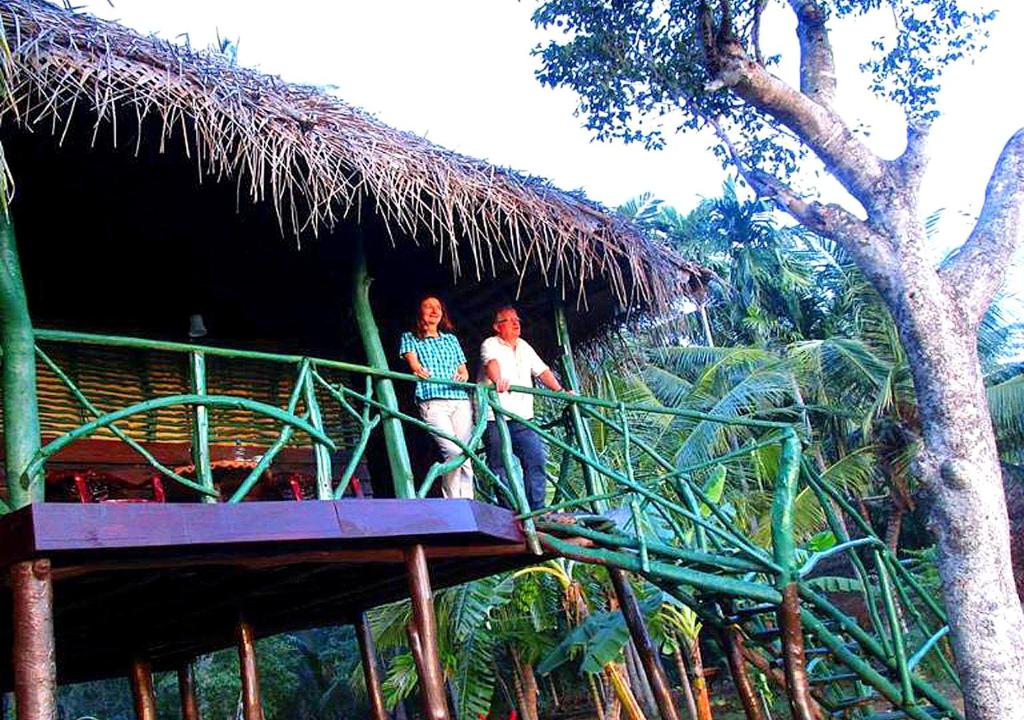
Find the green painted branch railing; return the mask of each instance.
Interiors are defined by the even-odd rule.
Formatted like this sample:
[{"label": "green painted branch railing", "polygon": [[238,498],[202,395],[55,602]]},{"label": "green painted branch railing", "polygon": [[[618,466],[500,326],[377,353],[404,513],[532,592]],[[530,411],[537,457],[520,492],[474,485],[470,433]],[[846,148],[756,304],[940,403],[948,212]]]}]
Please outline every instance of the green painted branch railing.
[{"label": "green painted branch railing", "polygon": [[[456,444],[463,453],[446,463],[436,462],[423,477],[395,484],[403,497],[425,498],[441,475],[469,462],[474,468],[479,495],[516,510],[532,549],[633,572],[691,606],[707,625],[739,627],[749,651],[790,669],[796,655],[790,624],[797,623],[799,642],[814,659],[807,667],[809,701],[830,713],[869,718],[876,707],[890,707],[913,718],[961,717],[956,708],[936,687],[937,678],[947,686],[959,682],[949,660],[946,618],[938,602],[885,545],[848,499],[804,461],[798,432],[787,423],[740,416],[724,417],[692,411],[527,388],[542,408],[541,417],[527,421],[499,407],[493,388],[432,379],[425,382],[459,385],[469,391],[478,417],[468,440],[445,436],[422,420],[398,409],[397,396],[422,380],[408,374],[333,360],[37,329],[37,361],[66,387],[88,420],[34,451],[24,464],[14,490],[23,491],[44,472],[46,461],[73,443],[103,430],[133,449],[156,472],[197,499],[218,500],[216,477],[210,463],[210,436],[217,423],[215,410],[239,409],[277,423],[279,430],[227,502],[240,502],[249,497],[285,446],[298,442],[308,450],[318,499],[341,498],[375,435],[391,447],[408,432],[437,434]],[[191,392],[142,399],[119,408],[103,410],[47,350],[67,343],[179,355],[191,370]],[[190,478],[161,464],[154,446],[123,429],[129,417],[171,407],[188,408],[193,431],[194,472]],[[291,388],[281,406],[208,390],[218,387],[214,357],[280,367]],[[544,511],[530,511],[518,464],[511,451],[509,423],[520,423],[540,434],[550,451],[553,505]],[[754,456],[774,458],[769,540],[761,538],[730,503],[729,478],[742,476]],[[728,427],[734,440],[687,457],[678,451],[693,426]],[[482,447],[488,408],[495,413],[507,483],[483,460]],[[577,388],[567,333],[560,331],[569,386]],[[331,434],[324,417],[342,416],[353,430],[345,437]],[[403,448],[391,468],[404,474],[408,457]],[[553,509],[575,513],[572,522],[548,515]],[[809,524],[807,502],[815,503]]]}]

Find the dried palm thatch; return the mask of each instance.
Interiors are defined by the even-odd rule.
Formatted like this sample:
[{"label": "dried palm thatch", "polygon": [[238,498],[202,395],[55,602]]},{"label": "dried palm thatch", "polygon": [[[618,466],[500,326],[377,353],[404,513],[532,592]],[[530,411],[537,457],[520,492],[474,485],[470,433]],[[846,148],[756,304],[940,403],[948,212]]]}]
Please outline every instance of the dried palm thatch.
[{"label": "dried palm thatch", "polygon": [[429,238],[451,263],[454,276],[482,278],[513,268],[521,277],[532,272],[584,305],[583,285],[592,280],[608,286],[620,307],[664,307],[673,297],[701,290],[703,270],[644,238],[629,222],[580,196],[558,190],[548,183],[451,152],[412,134],[398,131],[317,88],[297,85],[232,64],[225,58],[138,34],[119,25],[30,0],[2,0],[0,12],[9,50],[2,69],[7,86],[0,119],[30,129],[47,129],[63,140],[71,123],[85,111],[94,123],[93,143],[102,129],[118,144],[130,138],[139,154],[143,122],[159,121],[161,153],[176,134],[204,177],[236,181],[240,196],[273,204],[280,226],[300,238],[305,233],[330,232],[340,220],[370,206],[385,220],[390,234]]}]

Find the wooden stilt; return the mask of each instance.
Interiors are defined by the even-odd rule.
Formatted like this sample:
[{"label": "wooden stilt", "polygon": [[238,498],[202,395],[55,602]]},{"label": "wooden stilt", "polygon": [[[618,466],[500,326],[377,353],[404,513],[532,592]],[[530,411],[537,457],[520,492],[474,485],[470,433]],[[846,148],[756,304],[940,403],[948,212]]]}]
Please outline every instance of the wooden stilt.
[{"label": "wooden stilt", "polygon": [[781,632],[784,671],[789,691],[787,695],[792,717],[796,720],[817,720],[820,716],[817,705],[811,695],[806,670],[803,633],[801,620],[797,584],[791,582],[782,588],[783,601],[777,612],[778,625]]},{"label": "wooden stilt", "polygon": [[754,688],[747,670],[743,652],[744,648],[744,639],[739,629],[734,625],[725,628],[720,635],[720,641],[726,656],[735,687],[742,703],[747,720],[766,720],[765,712],[758,693]]},{"label": "wooden stilt", "polygon": [[373,637],[365,613],[359,612],[354,624],[359,645],[370,708],[370,719],[375,720],[388,720],[384,705],[377,656]]},{"label": "wooden stilt", "polygon": [[406,560],[413,618],[410,627],[410,640],[413,645],[414,658],[419,652],[418,668],[425,717],[429,720],[450,720],[437,645],[437,631],[427,562],[424,547],[417,543],[406,551]]},{"label": "wooden stilt", "polygon": [[136,716],[137,720],[157,720],[157,714],[154,691],[152,671],[150,662],[144,658],[136,658],[132,661],[130,673],[130,681],[133,697]]},{"label": "wooden stilt", "polygon": [[651,639],[634,592],[630,586],[624,572],[617,568],[609,568],[608,571],[622,612],[656,702],[660,714],[663,720],[680,720],[680,716],[672,701],[670,687],[655,646]]},{"label": "wooden stilt", "polygon": [[14,688],[17,717],[21,720],[57,720],[56,693],[56,675],[51,568],[48,560],[39,559],[14,564],[10,571],[13,607],[13,656]]},{"label": "wooden stilt", "polygon": [[188,662],[177,670],[177,676],[182,720],[200,720],[200,716],[196,693],[194,671],[192,662]]},{"label": "wooden stilt", "polygon": [[253,632],[252,627],[246,620],[242,619],[238,625],[238,648],[242,689],[243,720],[264,720],[260,696],[260,691]]}]

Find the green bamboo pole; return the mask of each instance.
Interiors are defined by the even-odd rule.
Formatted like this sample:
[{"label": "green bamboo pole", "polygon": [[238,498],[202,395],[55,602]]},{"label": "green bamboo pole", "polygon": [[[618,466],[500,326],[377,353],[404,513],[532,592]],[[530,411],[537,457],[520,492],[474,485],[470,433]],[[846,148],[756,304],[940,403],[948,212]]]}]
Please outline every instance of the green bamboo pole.
[{"label": "green bamboo pole", "polygon": [[[250,351],[118,336],[110,336],[49,329],[35,329],[35,337],[41,340],[154,350],[169,352],[187,352],[202,351],[204,355],[295,364],[305,360],[305,356]],[[791,428],[791,424],[786,422],[722,416],[696,411],[637,403],[625,403],[627,410],[751,428],[785,430]],[[376,379],[384,379],[441,384],[473,390],[475,384],[428,378],[424,380],[411,374],[393,371],[383,367],[376,367],[320,358],[311,358],[317,366],[371,376]],[[577,395],[571,399],[580,406],[617,410],[619,402]],[[537,387],[513,386],[512,391],[566,401],[566,394]]]},{"label": "green bamboo pole", "polygon": [[[314,443],[314,455],[316,467],[316,490],[317,498],[321,500],[333,499],[331,456],[327,448],[319,443]],[[303,388],[304,398],[311,425],[322,432],[324,431],[324,425],[316,394],[316,390],[313,379],[308,376],[304,378]]]},{"label": "green bamboo pole", "polygon": [[[771,571],[761,564],[742,559],[736,556],[720,555],[694,550],[685,549],[648,539],[646,544],[649,552],[666,558],[672,561],[680,560],[686,563],[710,568],[719,573],[731,572],[736,573],[763,573]],[[620,548],[639,550],[640,546],[639,540],[626,534],[611,534],[577,524],[571,525],[538,521],[537,526],[538,530],[588,539],[603,547]]]},{"label": "green bamboo pole", "polygon": [[799,439],[791,427],[784,437],[777,478],[773,490],[774,494],[771,512],[772,530],[773,559],[780,569],[775,585],[780,591],[795,579],[795,554],[796,546],[794,534],[794,505],[797,492],[801,456]]},{"label": "green bamboo pole", "polygon": [[[823,613],[838,625],[838,629],[850,636],[865,651],[892,671],[897,671],[897,666],[891,652],[885,649],[878,640],[860,626],[856,620],[848,616],[833,604],[823,595],[802,584],[798,589],[805,605],[801,609],[801,617],[814,616],[806,606],[812,606]],[[953,718],[961,719],[962,715],[949,701],[946,697],[930,684],[915,676],[911,676],[910,680],[916,691]],[[810,630],[820,637],[816,626],[809,624]]]},{"label": "green bamboo pole", "polygon": [[[561,361],[565,376],[564,380],[569,389],[578,394],[580,390],[580,383],[574,360],[564,305],[559,299],[554,304],[554,314],[557,340],[561,351]],[[590,430],[583,418],[578,404],[570,400],[568,408],[573,430],[583,455],[592,462],[596,455]],[[580,464],[588,496],[598,495],[607,491],[604,481],[595,473],[591,462]],[[607,510],[607,504],[600,501],[594,501],[592,508],[593,512],[602,513]]]},{"label": "green bamboo pole", "polygon": [[[388,370],[387,354],[384,350],[369,298],[369,291],[372,280],[368,271],[364,240],[360,234],[356,239],[356,248],[353,266],[353,311],[368,362],[372,368]],[[400,498],[415,498],[416,494],[410,459],[401,423],[395,416],[387,416],[382,422],[386,448],[396,494]],[[375,391],[381,402],[389,409],[398,411],[398,403],[392,379],[379,376],[375,384]]]},{"label": "green bamboo pole", "polygon": [[872,553],[878,575],[881,594],[891,637],[894,656],[900,681],[900,685],[904,704],[914,704],[913,690],[911,682],[911,670],[908,664],[902,629],[890,577],[881,554],[876,550]]},{"label": "green bamboo pole", "polygon": [[[36,384],[35,340],[22,279],[13,222],[5,204],[0,210],[0,343],[3,353],[2,371],[5,460],[10,506],[15,509],[44,500],[45,484],[41,466],[26,478],[22,477],[29,467],[41,445]],[[6,188],[0,186],[0,191],[6,201]]]},{"label": "green bamboo pole", "polygon": [[[196,404],[192,410],[192,454],[196,480],[199,485],[209,490],[215,490],[212,474],[209,443],[209,411],[206,406]],[[190,357],[190,377],[192,393],[198,396],[205,396],[207,392],[205,357],[203,352],[191,352]],[[207,495],[203,495],[203,502],[216,502],[217,498]]]},{"label": "green bamboo pole", "polygon": [[[532,510],[529,506],[521,473],[517,473],[514,465],[510,432],[506,418],[502,414],[495,412],[495,420],[500,440],[502,461],[505,472],[519,510],[524,513]],[[528,546],[534,554],[540,555],[542,552],[537,539],[534,520],[526,517],[523,521],[523,527]]]},{"label": "green bamboo pole", "polygon": [[[15,232],[8,207],[6,184],[0,180],[0,347],[3,353],[2,371],[5,456],[9,506],[15,509],[45,500],[45,477],[41,463],[36,467],[31,466],[41,444],[36,386],[35,341],[20,269]],[[18,718],[49,720],[57,717],[55,645],[53,618],[53,586],[50,562],[46,557],[17,563],[9,568],[8,578],[11,595],[13,687]]]},{"label": "green bamboo pole", "polygon": [[[750,582],[720,575],[702,572],[657,561],[652,561],[650,571],[647,575],[652,578],[657,577],[675,584],[697,587],[707,592],[738,596],[760,602],[780,603],[782,599],[780,593],[769,585]],[[581,561],[620,569],[635,573],[641,573],[640,560],[635,554],[630,554],[574,544],[544,533],[538,533],[542,545],[565,557]]]}]

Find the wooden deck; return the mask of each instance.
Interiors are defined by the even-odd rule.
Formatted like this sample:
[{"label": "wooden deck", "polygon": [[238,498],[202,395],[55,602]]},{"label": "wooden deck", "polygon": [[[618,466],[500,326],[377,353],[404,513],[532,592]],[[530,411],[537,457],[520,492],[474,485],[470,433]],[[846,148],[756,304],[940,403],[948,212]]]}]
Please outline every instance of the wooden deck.
[{"label": "wooden deck", "polygon": [[[354,612],[408,596],[402,551],[414,542],[425,545],[434,589],[538,561],[526,550],[520,526],[508,510],[469,500],[345,500],[335,501],[271,502],[232,504],[37,504],[0,518],[0,561],[3,565],[40,556],[52,560],[54,583],[54,614],[60,682],[126,674],[131,657],[142,652],[151,658],[155,669],[170,669],[183,659],[232,644],[236,622],[243,613],[260,635],[349,622]],[[0,660],[0,685],[10,688],[9,652]],[[0,624],[0,647],[10,647],[10,626]],[[11,616],[9,587],[0,599],[5,618]]]}]

